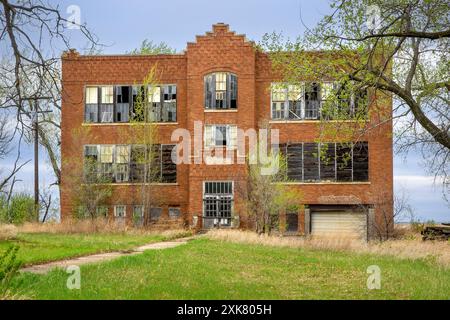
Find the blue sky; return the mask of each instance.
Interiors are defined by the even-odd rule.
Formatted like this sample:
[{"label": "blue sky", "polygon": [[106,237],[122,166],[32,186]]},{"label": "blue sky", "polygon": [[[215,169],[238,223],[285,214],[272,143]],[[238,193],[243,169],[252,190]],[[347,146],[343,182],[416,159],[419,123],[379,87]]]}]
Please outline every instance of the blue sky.
[{"label": "blue sky", "polygon": [[[89,0],[48,1],[58,5],[62,13],[66,13],[66,8],[71,5],[78,5],[81,11],[81,21],[87,23],[89,28],[98,36],[103,44],[108,45],[104,48],[103,53],[121,54],[140,46],[141,40],[148,39],[157,42],[163,41],[179,51],[185,49],[187,42],[195,40],[195,35],[203,34],[211,29],[211,25],[217,22],[224,22],[230,25],[230,28],[240,34],[246,34],[248,39],[259,41],[265,32],[283,32],[286,36],[294,38],[304,31],[303,23],[310,28],[330,11],[327,0],[287,0],[283,1],[251,0],[241,1],[231,0],[224,1],[196,0],[185,1],[178,0],[156,1],[132,0]],[[435,186],[432,177],[426,175],[418,155],[411,154],[406,162],[400,157],[395,156],[394,173],[396,190],[405,190],[419,218],[439,221],[450,220],[450,209],[442,197],[442,189],[438,182]],[[29,164],[21,174],[22,181],[20,188],[26,191],[32,191],[33,182],[32,177],[33,168]],[[46,160],[42,158],[40,170],[43,184],[52,182],[50,167],[46,164]],[[86,42],[81,37],[78,30],[70,30],[73,46],[81,51]],[[25,152],[24,157],[31,157],[31,153]]]}]

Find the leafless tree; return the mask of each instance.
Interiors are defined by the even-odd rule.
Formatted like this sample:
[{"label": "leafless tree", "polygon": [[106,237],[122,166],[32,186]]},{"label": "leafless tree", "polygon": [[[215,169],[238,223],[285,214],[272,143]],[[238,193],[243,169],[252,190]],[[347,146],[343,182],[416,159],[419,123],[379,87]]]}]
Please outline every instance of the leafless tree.
[{"label": "leafless tree", "polygon": [[375,203],[378,213],[376,220],[372,221],[370,226],[374,232],[374,235],[381,241],[388,240],[395,236],[395,223],[400,222],[414,222],[414,210],[410,203],[408,195],[404,189],[400,189],[395,192],[392,200],[386,190],[378,190],[375,195]]},{"label": "leafless tree", "polygon": [[98,40],[88,29],[85,24],[76,24],[62,14],[58,5],[54,5],[42,0],[24,0],[18,1],[0,0],[0,44],[2,48],[0,63],[0,110],[7,111],[11,115],[11,121],[15,122],[16,129],[11,139],[20,139],[24,136],[29,138],[31,134],[32,111],[52,110],[54,112],[40,115],[39,141],[46,150],[56,179],[55,184],[60,185],[60,161],[59,157],[60,133],[60,123],[59,118],[61,107],[61,81],[60,58],[62,50],[70,49],[70,28],[75,27],[86,39],[91,49],[98,45]]}]

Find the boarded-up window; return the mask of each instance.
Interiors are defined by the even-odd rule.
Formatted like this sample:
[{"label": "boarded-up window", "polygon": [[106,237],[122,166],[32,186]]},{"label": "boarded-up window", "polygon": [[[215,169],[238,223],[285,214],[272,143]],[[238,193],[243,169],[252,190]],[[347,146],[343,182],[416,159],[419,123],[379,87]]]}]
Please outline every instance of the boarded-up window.
[{"label": "boarded-up window", "polygon": [[337,181],[352,181],[352,155],[351,144],[347,143],[336,143],[336,161],[337,177]]},{"label": "boarded-up window", "polygon": [[315,181],[319,179],[319,168],[318,151],[318,147],[317,143],[304,143],[303,148],[304,148],[303,152],[304,170],[304,181]]},{"label": "boarded-up window", "polygon": [[166,183],[176,183],[177,179],[177,170],[176,165],[172,160],[172,151],[175,147],[175,145],[162,145],[161,148],[161,162],[162,160],[161,168],[162,166],[161,173],[161,182]]},{"label": "boarded-up window", "polygon": [[336,181],[336,173],[335,150],[335,143],[320,143],[320,181]]},{"label": "boarded-up window", "polygon": [[353,181],[368,181],[368,143],[366,142],[356,142],[353,147]]},{"label": "boarded-up window", "polygon": [[287,145],[287,153],[286,157],[287,165],[287,173],[288,179],[295,181],[303,181],[303,147],[301,143],[296,144],[291,144]]}]

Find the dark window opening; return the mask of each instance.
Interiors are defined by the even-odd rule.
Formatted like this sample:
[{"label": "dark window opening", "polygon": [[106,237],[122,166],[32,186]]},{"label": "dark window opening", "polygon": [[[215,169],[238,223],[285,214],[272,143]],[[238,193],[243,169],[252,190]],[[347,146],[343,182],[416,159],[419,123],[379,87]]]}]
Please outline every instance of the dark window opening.
[{"label": "dark window opening", "polygon": [[369,177],[368,175],[369,171],[368,164],[368,142],[356,142],[353,147],[353,181],[368,181]]},{"label": "dark window opening", "polygon": [[351,144],[347,143],[342,144],[338,143],[336,146],[336,161],[337,177],[337,181],[352,181],[352,153]]},{"label": "dark window opening", "polygon": [[298,230],[298,214],[296,213],[287,213],[286,216],[286,231],[289,232],[297,232]]},{"label": "dark window opening", "polygon": [[304,181],[315,181],[319,180],[319,164],[318,151],[318,147],[317,143],[304,143],[303,157],[304,169]]},{"label": "dark window opening", "polygon": [[335,143],[324,143],[320,145],[320,181],[336,181],[336,173],[335,150]]}]

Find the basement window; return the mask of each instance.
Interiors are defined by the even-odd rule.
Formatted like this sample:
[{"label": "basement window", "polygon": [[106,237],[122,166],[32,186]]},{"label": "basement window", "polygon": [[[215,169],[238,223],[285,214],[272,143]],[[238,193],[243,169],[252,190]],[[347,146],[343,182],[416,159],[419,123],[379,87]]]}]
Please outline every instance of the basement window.
[{"label": "basement window", "polygon": [[150,208],[150,221],[158,221],[160,219],[162,212],[162,208],[158,207],[152,207],[154,208]]},{"label": "basement window", "polygon": [[144,206],[142,205],[137,205],[133,206],[133,224],[137,227],[142,226],[144,221]]},{"label": "basement window", "polygon": [[124,205],[115,205],[114,208],[114,217],[117,219],[121,219],[121,220],[125,218],[126,216],[126,206]]},{"label": "basement window", "polygon": [[96,213],[98,217],[104,217],[104,218],[108,217],[109,213],[109,210],[107,206],[100,206],[96,207]]},{"label": "basement window", "polygon": [[237,109],[237,76],[231,73],[222,72],[218,72],[207,75],[204,80],[205,96],[205,109]]},{"label": "basement window", "polygon": [[287,212],[286,215],[286,231],[289,232],[298,232],[298,213],[296,212]]},{"label": "basement window", "polygon": [[175,219],[180,217],[181,215],[180,208],[176,207],[169,207],[169,216],[170,218],[174,218]]}]

